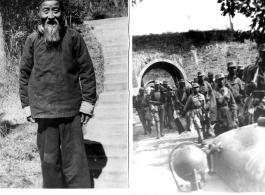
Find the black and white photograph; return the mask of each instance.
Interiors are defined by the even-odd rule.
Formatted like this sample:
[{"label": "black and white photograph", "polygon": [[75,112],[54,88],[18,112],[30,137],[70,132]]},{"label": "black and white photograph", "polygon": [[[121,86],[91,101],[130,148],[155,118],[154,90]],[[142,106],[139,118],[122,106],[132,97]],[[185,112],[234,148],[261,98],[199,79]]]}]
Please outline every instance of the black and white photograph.
[{"label": "black and white photograph", "polygon": [[265,192],[265,156],[263,150],[265,143],[265,39],[264,33],[265,29],[265,2],[260,0],[139,0],[134,0],[131,9],[132,59],[132,112],[133,140],[131,145],[133,152],[130,185],[132,192],[139,195],[150,194],[154,195],[167,194],[174,194],[182,192]]},{"label": "black and white photograph", "polygon": [[58,189],[67,188],[128,189],[129,184],[128,159],[129,90],[128,86],[129,44],[129,0],[0,0],[0,7],[0,127],[0,189],[34,189],[49,188]]}]

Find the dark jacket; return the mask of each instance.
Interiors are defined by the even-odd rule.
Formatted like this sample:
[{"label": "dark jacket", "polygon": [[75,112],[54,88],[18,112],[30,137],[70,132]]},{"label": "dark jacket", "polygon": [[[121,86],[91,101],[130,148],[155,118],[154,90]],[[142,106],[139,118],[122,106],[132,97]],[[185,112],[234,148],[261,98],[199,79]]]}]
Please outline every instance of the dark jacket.
[{"label": "dark jacket", "polygon": [[67,117],[74,116],[79,113],[80,109],[81,103],[86,102],[92,105],[94,105],[96,101],[96,83],[93,65],[84,40],[78,32],[65,26],[60,46],[55,49],[48,50],[43,36],[36,32],[33,33],[27,37],[20,65],[20,73],[19,84],[20,96],[23,108],[30,106],[32,118],[48,118]]}]

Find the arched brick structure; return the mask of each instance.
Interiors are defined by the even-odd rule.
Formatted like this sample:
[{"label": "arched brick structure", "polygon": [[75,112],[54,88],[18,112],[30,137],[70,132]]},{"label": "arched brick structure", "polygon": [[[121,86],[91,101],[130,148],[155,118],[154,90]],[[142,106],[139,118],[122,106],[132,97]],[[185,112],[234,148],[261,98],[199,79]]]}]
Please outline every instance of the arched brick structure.
[{"label": "arched brick structure", "polygon": [[141,71],[137,79],[138,87],[142,87],[144,86],[144,82],[143,84],[142,80],[146,73],[153,69],[161,69],[166,71],[171,75],[174,80],[175,84],[176,83],[176,79],[177,77],[179,81],[182,77],[183,79],[187,79],[187,77],[184,70],[182,69],[180,65],[175,62],[171,61],[171,60],[159,58],[160,59],[156,59],[148,63]]}]

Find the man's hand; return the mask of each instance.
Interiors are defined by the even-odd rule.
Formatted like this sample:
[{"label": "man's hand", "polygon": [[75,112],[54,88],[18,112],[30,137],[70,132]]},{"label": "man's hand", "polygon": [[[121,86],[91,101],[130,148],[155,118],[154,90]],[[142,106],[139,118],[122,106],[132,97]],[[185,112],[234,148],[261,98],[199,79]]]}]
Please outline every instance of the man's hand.
[{"label": "man's hand", "polygon": [[30,116],[28,118],[27,116],[27,121],[33,123],[37,122],[35,120],[35,119]]},{"label": "man's hand", "polygon": [[86,124],[89,120],[91,117],[90,115],[84,113],[80,113],[80,119],[81,123]]}]

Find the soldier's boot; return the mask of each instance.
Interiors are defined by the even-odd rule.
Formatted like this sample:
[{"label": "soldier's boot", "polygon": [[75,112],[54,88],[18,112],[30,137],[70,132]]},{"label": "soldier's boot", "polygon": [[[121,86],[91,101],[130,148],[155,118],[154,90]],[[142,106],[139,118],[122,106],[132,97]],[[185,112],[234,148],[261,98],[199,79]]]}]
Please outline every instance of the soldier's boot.
[{"label": "soldier's boot", "polygon": [[160,122],[160,136],[163,137],[164,137],[163,130],[164,132],[163,123]]},{"label": "soldier's boot", "polygon": [[204,145],[205,145],[204,137],[203,136],[202,129],[197,129],[198,135],[198,143]]},{"label": "soldier's boot", "polygon": [[160,139],[160,122],[155,122],[156,129],[157,133],[157,139]]},{"label": "soldier's boot", "polygon": [[147,130],[150,135],[152,131],[151,125],[151,121],[149,119],[147,122]]},{"label": "soldier's boot", "polygon": [[147,134],[148,129],[147,131],[146,121],[143,121],[142,123],[144,131],[144,135],[148,135]]}]

